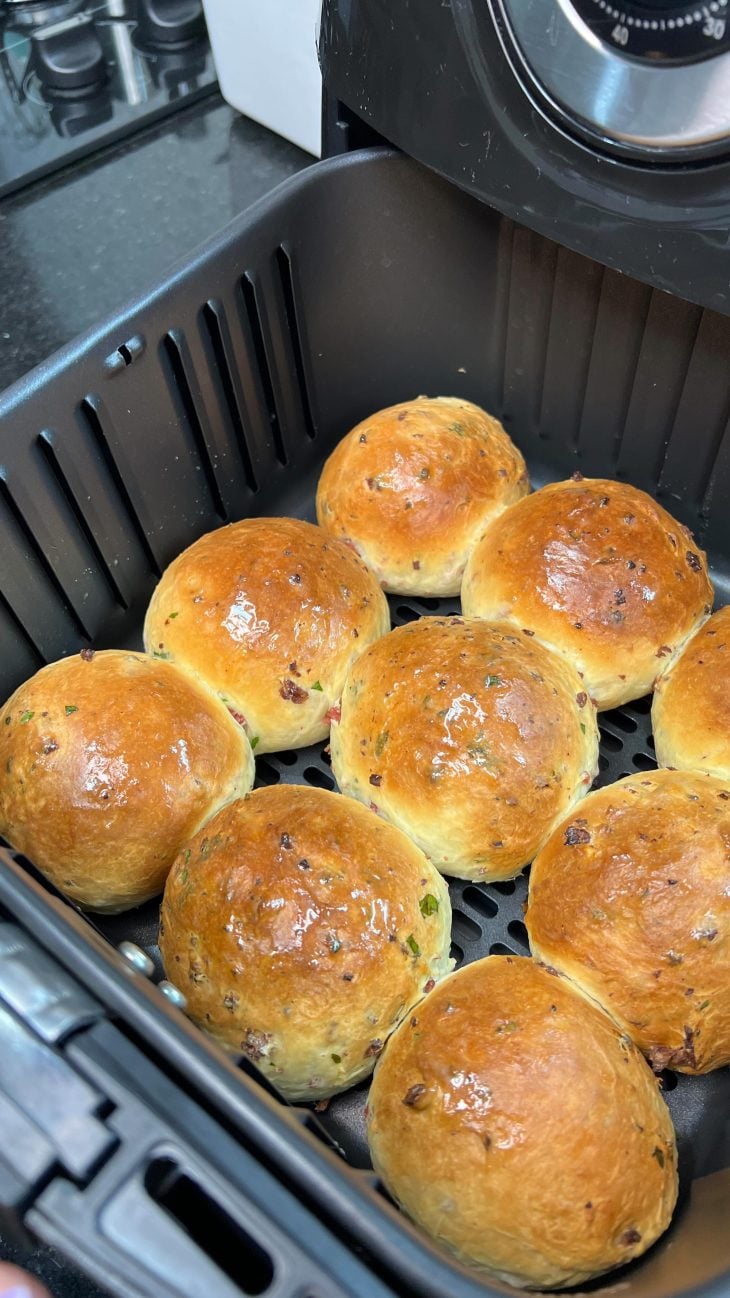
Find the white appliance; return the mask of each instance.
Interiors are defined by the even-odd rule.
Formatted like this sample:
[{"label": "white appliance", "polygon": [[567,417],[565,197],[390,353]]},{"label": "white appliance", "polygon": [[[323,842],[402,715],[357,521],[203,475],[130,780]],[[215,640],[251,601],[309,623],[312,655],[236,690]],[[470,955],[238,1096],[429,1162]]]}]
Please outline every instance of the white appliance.
[{"label": "white appliance", "polygon": [[203,0],[211,45],[223,96],[236,109],[316,156],[321,154],[321,78],[317,55],[317,45],[321,0]]}]

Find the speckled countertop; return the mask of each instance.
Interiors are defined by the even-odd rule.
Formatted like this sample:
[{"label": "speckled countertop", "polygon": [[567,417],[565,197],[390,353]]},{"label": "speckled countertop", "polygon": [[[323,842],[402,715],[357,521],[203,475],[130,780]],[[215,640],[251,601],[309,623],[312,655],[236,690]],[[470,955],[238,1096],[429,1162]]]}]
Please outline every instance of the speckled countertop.
[{"label": "speckled countertop", "polygon": [[233,111],[217,94],[213,94],[120,145],[115,145],[0,202],[0,391],[52,352],[158,279],[166,270],[251,203],[312,160],[308,155]]},{"label": "speckled countertop", "polygon": [[[250,204],[313,159],[235,112],[215,93],[174,116],[0,202],[0,391],[64,344],[153,283],[173,265]],[[26,1267],[43,1280],[55,1298],[101,1298],[101,1293],[51,1248],[39,1248],[26,1255],[0,1238],[0,1258]]]}]

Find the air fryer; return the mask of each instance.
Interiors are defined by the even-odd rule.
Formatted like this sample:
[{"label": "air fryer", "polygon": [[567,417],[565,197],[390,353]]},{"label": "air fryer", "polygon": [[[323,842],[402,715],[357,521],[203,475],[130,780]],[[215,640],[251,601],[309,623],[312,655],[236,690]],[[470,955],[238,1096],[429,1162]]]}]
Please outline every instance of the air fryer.
[{"label": "air fryer", "polygon": [[[143,297],[9,390],[0,404],[0,681],[4,695],[45,662],[88,645],[139,644],[142,612],[159,572],[193,538],[229,519],[274,512],[313,518],[313,491],[323,460],[341,435],[372,410],[422,392],[468,397],[498,415],[525,454],[536,484],[580,472],[624,478],[655,494],[707,546],[720,601],[730,574],[730,313],[728,68],[725,3],[624,5],[616,15],[602,0],[326,0],[321,29],[327,159],[289,180]],[[283,1181],[391,1294],[470,1298],[503,1289],[454,1264],[396,1210],[370,1169],[363,1125],[367,1085],[335,1098],[324,1112],[282,1105],[243,1062],[224,1058],[161,990],[155,904],[123,916],[85,918],[54,896],[29,863],[6,851],[0,876],[0,907],[114,1019],[119,1036],[140,1046],[220,1123],[221,1145],[232,1135]],[[590,1286],[647,1298],[730,1293],[730,1074],[724,1069],[702,1078],[663,1077],[680,1142],[681,1200],[670,1232],[641,1261]],[[459,962],[500,950],[526,955],[524,878],[496,885],[452,884],[454,956]],[[75,1231],[74,1248],[97,1261],[113,1256],[117,1292],[185,1294],[184,1277],[165,1272],[155,1229],[109,1240],[103,1216],[89,1212]],[[648,699],[602,715],[601,784],[654,765]],[[64,1170],[52,1165],[13,1202],[16,1221],[64,1246],[55,1187]],[[292,781],[334,787],[324,747],[259,758],[258,783]],[[86,1203],[130,1147],[117,1130],[77,1197]],[[395,624],[459,602],[393,598]],[[257,1292],[281,1291],[271,1235],[259,1243],[273,1265]],[[154,1170],[142,1180],[158,1207],[166,1182]],[[104,1055],[112,1080],[126,1057],[119,1042]],[[681,85],[702,89],[680,113]],[[630,103],[654,105],[653,115],[631,116]],[[69,1063],[69,1048],[59,1036],[53,1047]]]}]

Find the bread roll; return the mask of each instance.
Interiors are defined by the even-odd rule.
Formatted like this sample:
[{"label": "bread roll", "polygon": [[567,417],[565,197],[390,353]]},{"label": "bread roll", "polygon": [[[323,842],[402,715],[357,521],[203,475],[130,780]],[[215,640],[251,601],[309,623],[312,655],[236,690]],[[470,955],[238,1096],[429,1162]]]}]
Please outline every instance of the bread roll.
[{"label": "bread roll", "polygon": [[554,833],[533,864],[526,920],[533,954],[569,975],[591,996],[600,1002],[645,1052],[655,1069],[671,1068],[684,1073],[703,1073],[730,1063],[730,784],[703,774],[659,771],[630,777],[588,796],[575,817],[569,817]]},{"label": "bread roll", "polygon": [[220,696],[245,729],[258,753],[305,746],[327,737],[330,708],[338,703],[348,666],[367,645],[390,629],[388,603],[374,577],[354,551],[307,522],[285,518],[254,518],[238,522],[205,535],[183,552],[166,570],[153,595],[146,618],[144,634],[146,651],[175,661],[203,679]]},{"label": "bread roll", "polygon": [[582,1283],[645,1252],[669,1224],[677,1193],[676,1150],[671,1118],[648,1067],[630,1042],[601,1010],[583,998],[569,983],[528,959],[499,956],[472,963],[442,983],[394,1033],[376,1070],[368,1101],[368,1134],[374,1166],[393,1196],[417,1223],[462,1261],[517,1287],[549,1288]]},{"label": "bread roll", "polygon": [[612,708],[649,692],[667,657],[700,625],[711,609],[713,594],[704,555],[687,531],[648,495],[626,483],[575,476],[569,481],[552,484],[512,506],[488,527],[467,563],[462,590],[462,608],[467,616],[508,619],[519,627],[531,629],[537,637],[571,661],[583,676],[585,688],[601,709]]},{"label": "bread roll", "polygon": [[529,861],[560,818],[586,792],[598,767],[598,733],[594,709],[577,675],[562,659],[510,626],[453,618],[425,618],[396,630],[369,649],[350,670],[342,699],[341,718],[331,734],[332,767],[342,792],[374,806],[381,815],[408,833],[441,872],[466,879],[498,880],[513,876]]},{"label": "bread roll", "polygon": [[342,1090],[369,1075],[386,1038],[408,1009],[449,970],[451,907],[444,883],[419,850],[403,835],[351,801],[315,788],[284,785],[261,789],[226,809],[183,851],[170,872],[163,900],[160,945],[168,977],[185,992],[191,1017],[223,1045],[248,1057],[289,1100],[315,1100]]},{"label": "bread roll", "polygon": [[713,615],[695,634],[656,682],[652,710],[652,721],[657,761],[662,766],[684,769],[701,769],[730,781],[730,606],[726,606]]},{"label": "bread roll", "polygon": [[419,398],[377,412],[354,428],[335,449],[324,466],[317,492],[317,515],[320,525],[336,536],[350,540],[388,591],[399,593],[444,596],[458,594],[468,553],[488,522],[530,490],[525,461],[498,421],[471,402],[455,398]]},{"label": "bread roll", "polygon": [[138,905],[161,892],[167,872],[180,847],[222,806],[247,792],[253,783],[254,761],[248,740],[220,701],[175,666],[131,651],[86,651],[47,666],[15,691],[0,713],[0,832],[16,850],[25,853],[56,887],[81,906],[94,911],[119,912]]}]

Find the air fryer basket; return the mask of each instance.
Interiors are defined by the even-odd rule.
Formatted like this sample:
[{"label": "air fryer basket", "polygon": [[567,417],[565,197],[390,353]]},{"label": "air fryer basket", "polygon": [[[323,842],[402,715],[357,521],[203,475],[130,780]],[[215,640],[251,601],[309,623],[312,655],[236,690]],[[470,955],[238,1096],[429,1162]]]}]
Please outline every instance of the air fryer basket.
[{"label": "air fryer basket", "polygon": [[[267,512],[312,517],[314,486],[323,458],[346,429],[375,408],[422,393],[468,396],[500,416],[528,459],[534,483],[580,471],[628,479],[661,499],[709,549],[720,603],[726,599],[730,567],[730,319],[627,279],[514,224],[396,153],[372,149],[316,165],[283,185],[144,299],[64,351],[5,395],[0,407],[0,692],[3,696],[42,664],[82,646],[139,645],[142,613],[156,578],[169,560],[201,533],[230,519]],[[395,1211],[369,1168],[363,1118],[366,1085],[338,1097],[322,1112],[286,1107],[265,1090],[250,1067],[224,1058],[152,985],[131,977],[112,948],[128,939],[152,954],[160,978],[155,903],[123,916],[84,918],[51,894],[29,865],[5,853],[0,871],[0,903],[196,1093],[369,1262],[375,1272],[399,1292],[472,1298],[490,1287],[445,1259]],[[701,1078],[663,1077],[680,1144],[681,1203],[669,1234],[643,1261],[591,1287],[654,1298],[693,1293],[730,1293],[730,1071]],[[453,883],[454,954],[459,962],[499,950],[526,954],[525,878],[493,885]],[[601,784],[654,765],[648,699],[602,715]],[[293,781],[335,787],[322,746],[258,759],[258,783]],[[457,608],[459,602],[394,598],[394,622]]]}]

